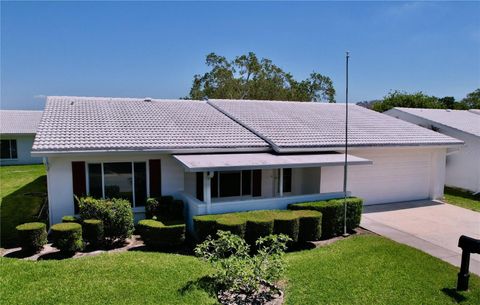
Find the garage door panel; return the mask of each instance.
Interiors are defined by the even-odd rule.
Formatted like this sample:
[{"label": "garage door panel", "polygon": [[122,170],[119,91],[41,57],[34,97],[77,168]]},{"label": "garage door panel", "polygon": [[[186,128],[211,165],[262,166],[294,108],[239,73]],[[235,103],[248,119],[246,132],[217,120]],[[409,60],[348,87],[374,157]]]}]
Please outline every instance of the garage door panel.
[{"label": "garage door panel", "polygon": [[367,158],[373,161],[373,165],[367,166],[351,166],[349,169],[349,179],[348,188],[352,193],[352,195],[362,197],[367,205],[412,200],[419,200],[428,198],[430,190],[431,155],[429,151],[387,151],[380,153],[372,153],[360,151],[351,153],[357,156]]}]

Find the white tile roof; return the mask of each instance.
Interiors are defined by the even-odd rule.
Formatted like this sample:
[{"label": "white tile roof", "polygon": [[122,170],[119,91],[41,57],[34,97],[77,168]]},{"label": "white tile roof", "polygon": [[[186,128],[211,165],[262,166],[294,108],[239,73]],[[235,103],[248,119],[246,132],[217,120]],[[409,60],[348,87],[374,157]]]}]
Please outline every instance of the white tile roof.
[{"label": "white tile roof", "polygon": [[203,101],[169,100],[158,100],[144,101],[144,99],[124,98],[66,97],[48,97],[43,117],[38,129],[37,135],[33,147],[33,152],[85,151],[137,151],[141,150],[158,151],[175,151],[202,150],[223,151],[234,148],[250,151],[269,149],[268,144]]},{"label": "white tile roof", "polygon": [[457,110],[435,109],[408,108],[396,107],[395,110],[407,113],[414,116],[452,128],[475,136],[480,137],[480,116],[478,110]]},{"label": "white tile roof", "polygon": [[[278,151],[292,151],[306,149],[314,150],[318,149],[343,147],[345,138],[345,104],[329,104],[305,102],[255,101],[210,100],[209,103],[239,122],[269,142]],[[350,105],[349,110],[349,145],[357,147],[364,146],[397,146],[462,144],[463,142],[401,120],[354,105]]]},{"label": "white tile roof", "polygon": [[0,134],[35,134],[39,123],[41,119],[43,111],[25,110],[0,110]]}]

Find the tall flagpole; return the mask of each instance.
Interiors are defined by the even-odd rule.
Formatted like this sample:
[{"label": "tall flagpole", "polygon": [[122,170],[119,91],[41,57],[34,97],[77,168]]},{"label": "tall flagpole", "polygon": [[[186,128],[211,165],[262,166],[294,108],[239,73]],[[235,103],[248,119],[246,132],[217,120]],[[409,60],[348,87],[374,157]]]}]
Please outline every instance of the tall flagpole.
[{"label": "tall flagpole", "polygon": [[349,53],[347,50],[346,55],[346,86],[345,119],[345,149],[344,172],[343,190],[344,196],[344,231],[343,235],[344,237],[348,236],[347,227],[347,169],[348,137],[348,95],[349,79],[348,75],[349,71]]}]

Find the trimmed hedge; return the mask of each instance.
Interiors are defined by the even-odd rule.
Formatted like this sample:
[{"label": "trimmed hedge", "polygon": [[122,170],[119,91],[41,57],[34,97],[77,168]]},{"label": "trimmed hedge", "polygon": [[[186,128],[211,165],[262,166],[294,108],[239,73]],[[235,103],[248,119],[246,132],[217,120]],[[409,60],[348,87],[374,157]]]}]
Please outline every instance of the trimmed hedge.
[{"label": "trimmed hedge", "polygon": [[104,228],[103,223],[101,220],[95,219],[87,219],[83,221],[82,228],[82,233],[84,241],[93,247],[97,247],[101,245],[103,243],[104,239]]},{"label": "trimmed hedge", "polygon": [[[309,225],[308,221],[299,222],[303,214],[295,211],[281,210],[260,210],[245,212],[196,216],[193,218],[195,235],[197,242],[201,242],[209,236],[214,236],[218,230],[229,231],[245,239],[249,244],[254,245],[257,238],[273,234],[278,234],[282,233],[287,235],[294,241],[299,241],[299,232],[309,231],[309,228],[302,228],[302,224]],[[321,222],[321,213],[313,214],[309,213],[309,217],[317,218],[317,224]],[[317,236],[321,232],[321,228],[315,228],[311,236]],[[308,234],[303,233],[302,238],[306,235]]]},{"label": "trimmed hedge", "polygon": [[63,216],[62,219],[62,223],[81,223],[81,222],[77,217],[73,216]]},{"label": "trimmed hedge", "polygon": [[292,242],[297,242],[299,233],[299,217],[294,213],[281,213],[275,217],[274,222],[274,234],[284,234],[288,236],[292,239]]},{"label": "trimmed hedge", "polygon": [[30,253],[35,253],[42,249],[45,244],[47,243],[47,239],[46,224],[38,222],[34,222],[30,223],[27,223],[19,225],[16,227],[19,243],[23,251]]},{"label": "trimmed hedge", "polygon": [[[329,238],[343,233],[344,205],[344,199],[333,199],[327,201],[307,202],[303,203],[291,204],[288,207],[289,210],[314,210],[322,213],[322,239]],[[363,202],[362,198],[350,197],[347,200],[347,230],[351,231],[359,226],[361,217]]]},{"label": "trimmed hedge", "polygon": [[162,222],[150,219],[147,219],[139,221],[138,225],[141,237],[144,242],[146,246],[153,248],[168,247],[172,247],[180,245],[184,243],[185,239],[185,233],[186,229],[185,224],[173,225],[166,226]]},{"label": "trimmed hedge", "polygon": [[120,242],[131,236],[134,228],[133,218],[133,214],[130,202],[128,200],[120,199],[95,199],[91,197],[84,198],[80,198],[79,205],[80,214],[82,219],[98,219],[102,221],[104,226],[104,236],[106,242],[112,244],[116,242]]},{"label": "trimmed hedge", "polygon": [[311,210],[299,210],[294,212],[299,218],[299,229],[298,240],[302,242],[320,240],[322,232],[322,215],[320,212]]},{"label": "trimmed hedge", "polygon": [[65,252],[69,253],[79,251],[83,249],[82,228],[81,224],[75,223],[60,223],[52,226],[51,229],[53,244],[54,247],[58,248],[61,252]]}]

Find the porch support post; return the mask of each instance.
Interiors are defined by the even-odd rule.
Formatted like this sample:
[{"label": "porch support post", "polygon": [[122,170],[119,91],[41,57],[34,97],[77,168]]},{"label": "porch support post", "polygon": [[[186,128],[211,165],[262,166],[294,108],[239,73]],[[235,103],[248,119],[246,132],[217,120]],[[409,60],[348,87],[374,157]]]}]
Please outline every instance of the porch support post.
[{"label": "porch support post", "polygon": [[211,212],[211,181],[210,183],[211,178],[209,176],[209,172],[203,172],[203,189],[204,201],[206,204],[206,212],[209,213]]},{"label": "porch support post", "polygon": [[280,171],[279,184],[279,193],[280,197],[283,197],[283,168],[280,168],[280,169],[279,173]]}]

